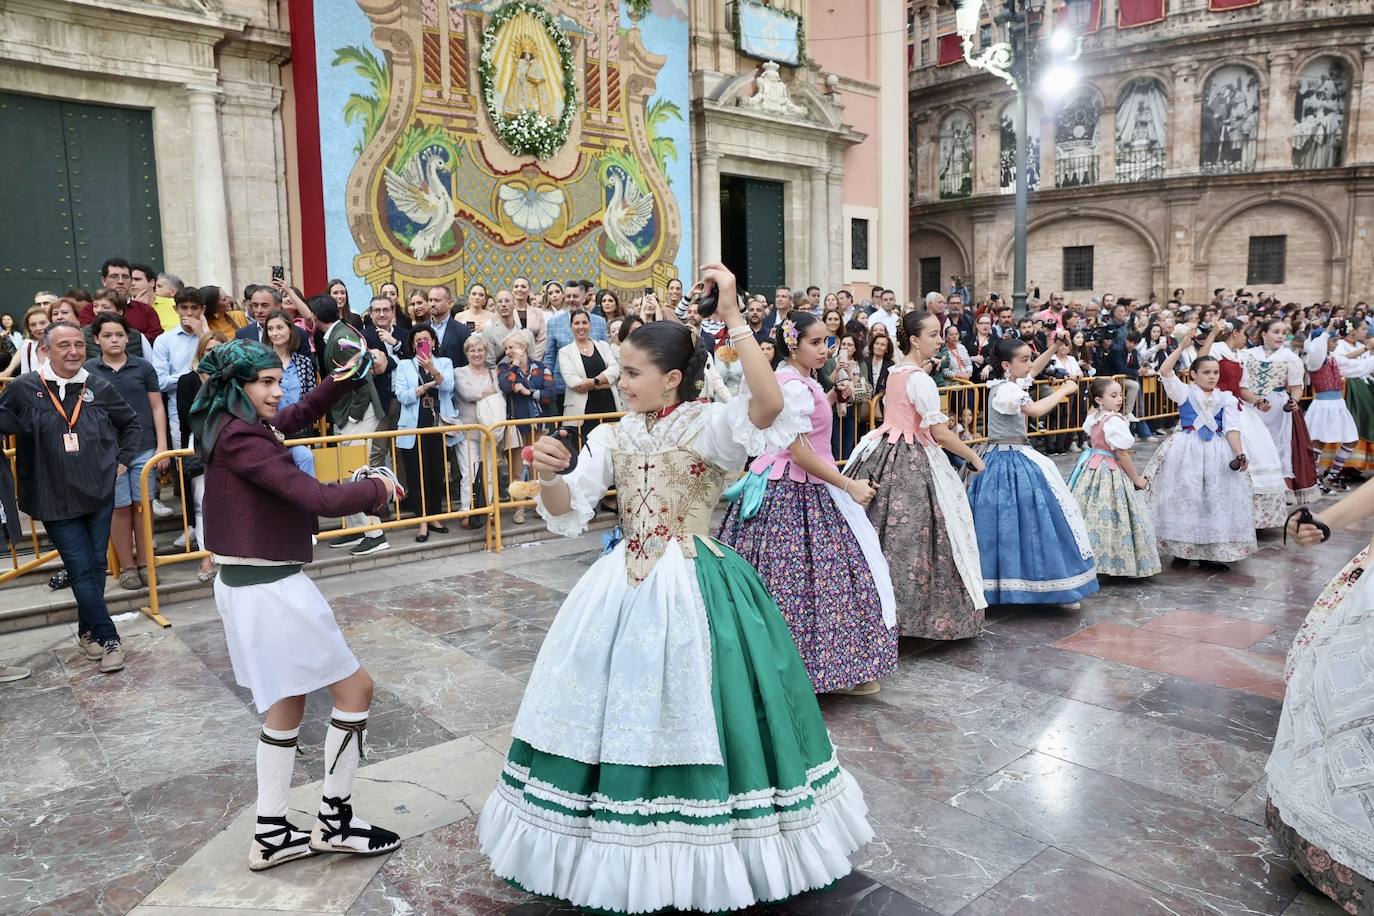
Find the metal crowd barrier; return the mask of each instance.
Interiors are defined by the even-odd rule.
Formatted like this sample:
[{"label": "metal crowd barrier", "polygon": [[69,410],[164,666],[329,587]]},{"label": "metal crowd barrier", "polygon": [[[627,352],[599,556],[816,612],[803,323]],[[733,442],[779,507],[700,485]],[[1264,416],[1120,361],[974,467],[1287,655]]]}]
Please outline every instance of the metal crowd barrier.
[{"label": "metal crowd barrier", "polygon": [[[419,481],[405,481],[419,511],[404,515],[400,504],[393,500],[391,519],[362,527],[342,527],[321,532],[322,541],[378,530],[393,530],[455,519],[482,518],[486,550],[501,551],[503,544],[503,512],[533,508],[534,499],[511,496],[509,482],[529,478],[519,451],[526,445],[562,426],[617,422],[622,412],[509,420],[493,425],[467,424],[326,436],[319,435],[286,441],[288,446],[309,446],[315,459],[316,476],[325,483],[348,478],[356,468],[368,464],[372,443],[384,441],[389,466],[399,468],[401,451],[395,441],[401,437],[414,435]],[[158,452],[142,470],[142,526],[154,554],[148,561],[148,604],[140,610],[163,627],[171,625],[160,608],[159,570],[170,565],[200,561],[209,555],[198,541],[192,549],[196,514],[194,479],[186,476],[185,460],[194,454],[189,448]],[[468,442],[475,438],[481,473],[474,476],[473,508],[454,508],[453,450],[460,445],[443,447],[444,511],[425,514],[423,437],[459,434]],[[151,503],[161,489],[148,486],[160,460],[171,459],[180,502],[184,546],[175,552],[157,553]],[[987,384],[959,382],[939,388],[942,410],[964,428],[963,439],[973,445],[986,439]],[[842,463],[862,436],[882,423],[882,394],[836,409],[835,458]],[[1081,396],[1076,396],[1032,425],[1031,438],[1074,437],[1080,431],[1085,407]],[[1176,418],[1177,406],[1168,398],[1158,377],[1143,377],[1134,416],[1147,422]],[[59,558],[56,550],[44,551],[35,526],[30,522],[28,536],[33,555],[26,560],[14,544],[10,548],[12,568],[0,573],[1,585]],[[1037,381],[1032,392],[1036,398],[1049,393],[1058,382]],[[119,568],[111,547],[110,569],[117,577]],[[14,449],[6,449],[5,456],[14,468]],[[1188,381],[1188,372],[1179,372],[1179,378]]]}]

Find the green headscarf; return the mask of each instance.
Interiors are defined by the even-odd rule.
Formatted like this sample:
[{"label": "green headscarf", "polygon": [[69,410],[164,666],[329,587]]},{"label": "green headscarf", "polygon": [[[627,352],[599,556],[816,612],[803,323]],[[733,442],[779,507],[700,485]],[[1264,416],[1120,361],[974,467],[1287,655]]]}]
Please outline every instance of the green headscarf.
[{"label": "green headscarf", "polygon": [[233,417],[251,424],[257,423],[259,418],[251,401],[243,389],[243,385],[256,379],[262,370],[283,368],[281,361],[272,349],[256,341],[236,339],[212,348],[193,370],[208,375],[191,407],[190,424],[197,452],[206,461],[213,450],[218,434]]}]

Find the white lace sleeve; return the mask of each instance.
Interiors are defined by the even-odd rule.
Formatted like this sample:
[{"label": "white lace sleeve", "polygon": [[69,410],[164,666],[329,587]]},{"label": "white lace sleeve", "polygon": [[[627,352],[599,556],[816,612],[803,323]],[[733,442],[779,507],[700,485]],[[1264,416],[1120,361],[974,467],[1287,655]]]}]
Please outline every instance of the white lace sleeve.
[{"label": "white lace sleeve", "polygon": [[797,437],[811,432],[811,416],[816,406],[810,390],[800,379],[794,379],[782,384],[783,409],[771,426],[763,430],[755,426],[749,416],[749,405],[752,399],[746,379],[742,381],[739,394],[726,403],[708,405],[706,423],[696,442],[696,451],[717,467],[729,471],[738,470],[749,457],[755,457],[773,449],[787,448]]},{"label": "white lace sleeve", "polygon": [[1287,387],[1303,386],[1305,382],[1305,368],[1301,357],[1289,348],[1280,352],[1286,353],[1284,360],[1287,370]]},{"label": "white lace sleeve", "polygon": [[1224,431],[1241,430],[1242,424],[1238,398],[1228,392],[1222,392],[1222,407]]},{"label": "white lace sleeve", "polygon": [[1022,405],[1033,401],[1028,393],[1013,381],[1003,381],[996,385],[990,400],[991,408],[1003,414],[1015,416],[1022,413]]},{"label": "white lace sleeve", "polygon": [[948,422],[949,416],[942,411],[938,390],[930,376],[920,371],[910,371],[908,375],[906,384],[907,395],[922,416],[921,428],[927,428]]},{"label": "white lace sleeve", "polygon": [[543,487],[536,497],[536,511],[546,522],[550,532],[558,536],[575,537],[583,533],[594,516],[597,503],[603,498],[613,482],[613,468],[612,457],[617,429],[614,424],[600,424],[589,436],[579,455],[576,467],[563,477],[568,487],[570,502],[569,511],[561,515],[551,514],[543,502]]},{"label": "white lace sleeve", "polygon": [[1325,362],[1328,351],[1328,337],[1325,330],[1316,337],[1311,339],[1306,346],[1302,359],[1306,369],[1311,372],[1315,372],[1321,369]]},{"label": "white lace sleeve", "polygon": [[1115,449],[1131,449],[1135,443],[1135,439],[1130,429],[1128,421],[1121,415],[1114,414],[1107,417],[1103,422],[1103,431],[1105,440],[1109,446]]},{"label": "white lace sleeve", "polygon": [[1187,401],[1190,393],[1189,386],[1181,381],[1177,376],[1171,374],[1162,378],[1166,394],[1177,404],[1182,404]]}]

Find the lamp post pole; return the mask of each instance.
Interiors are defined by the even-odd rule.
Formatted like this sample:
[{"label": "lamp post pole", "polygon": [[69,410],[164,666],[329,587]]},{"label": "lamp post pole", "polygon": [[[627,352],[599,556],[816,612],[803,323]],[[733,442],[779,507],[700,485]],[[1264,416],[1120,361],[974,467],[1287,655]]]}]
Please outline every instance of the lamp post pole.
[{"label": "lamp post pole", "polygon": [[1018,320],[1027,310],[1027,276],[1028,140],[1029,102],[1027,89],[1030,73],[1027,33],[1028,18],[1024,9],[1018,9],[1018,0],[1006,0],[1014,82],[1016,98],[1015,133],[1015,153],[1014,232],[1013,311]]}]

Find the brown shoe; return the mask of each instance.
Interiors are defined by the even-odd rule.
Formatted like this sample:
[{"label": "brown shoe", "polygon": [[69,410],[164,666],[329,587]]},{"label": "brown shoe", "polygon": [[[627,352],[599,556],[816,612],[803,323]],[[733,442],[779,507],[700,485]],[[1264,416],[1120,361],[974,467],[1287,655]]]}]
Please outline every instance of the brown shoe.
[{"label": "brown shoe", "polygon": [[125,661],[121,646],[118,641],[113,641],[103,646],[103,653],[98,670],[102,673],[115,673],[124,669]]},{"label": "brown shoe", "polygon": [[91,639],[90,633],[80,633],[77,638],[77,642],[80,649],[88,660],[99,660],[103,657],[104,647],[99,643]]},{"label": "brown shoe", "polygon": [[137,569],[131,568],[122,571],[119,576],[119,581],[120,587],[129,590],[138,590],[144,587]]}]

